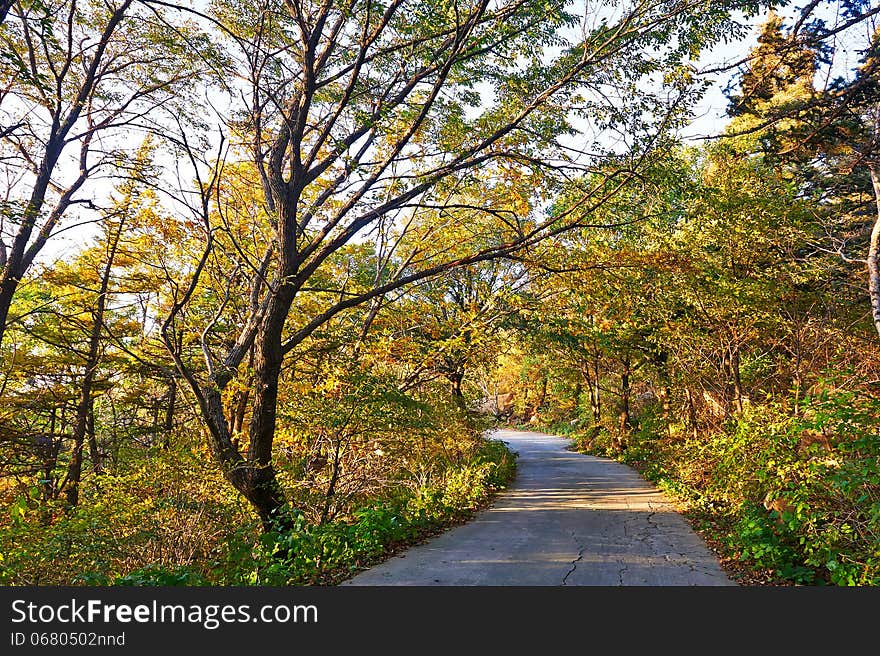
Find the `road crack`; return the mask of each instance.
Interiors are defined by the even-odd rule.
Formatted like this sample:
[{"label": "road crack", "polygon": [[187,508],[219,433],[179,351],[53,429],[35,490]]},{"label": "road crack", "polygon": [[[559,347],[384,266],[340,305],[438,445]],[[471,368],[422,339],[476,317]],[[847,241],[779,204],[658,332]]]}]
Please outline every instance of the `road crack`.
[{"label": "road crack", "polygon": [[[577,568],[577,563],[581,561],[583,558],[584,553],[586,549],[586,545],[582,545],[578,544],[578,555],[576,559],[572,561],[571,565],[571,569],[566,573],[562,581],[563,586],[567,585],[567,580],[574,572]],[[574,533],[572,533],[572,537],[577,544],[577,540]]]}]

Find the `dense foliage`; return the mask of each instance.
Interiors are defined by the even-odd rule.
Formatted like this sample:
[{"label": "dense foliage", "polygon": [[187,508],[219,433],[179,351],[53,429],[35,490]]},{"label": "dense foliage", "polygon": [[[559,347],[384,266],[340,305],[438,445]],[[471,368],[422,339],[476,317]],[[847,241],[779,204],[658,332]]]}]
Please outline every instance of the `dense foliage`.
[{"label": "dense foliage", "polygon": [[[319,521],[325,500],[315,501],[315,491],[292,497],[297,506],[294,528],[261,533],[258,522],[241,498],[230,492],[197,439],[169,450],[152,449],[122,471],[87,475],[82,486],[88,493],[73,511],[62,502],[43,502],[39,487],[20,491],[7,505],[9,513],[0,529],[0,585],[296,585],[333,583],[411,543],[470,517],[513,478],[516,459],[501,442],[485,439],[465,422],[451,422],[440,430],[422,429],[417,438],[422,448],[418,472],[408,471],[404,463],[391,478],[336,504],[333,519]],[[415,436],[398,432],[382,443],[407,449]],[[310,455],[300,448],[287,461],[295,469]],[[320,469],[312,472],[312,488],[319,488]]]},{"label": "dense foliage", "polygon": [[[398,548],[468,517],[514,476],[514,456],[487,433],[495,422],[516,421],[573,435],[583,450],[625,459],[681,498],[727,555],[779,581],[871,586],[880,583],[880,416],[880,105],[877,10],[862,2],[829,2],[677,1],[398,0],[210,2],[12,0],[0,19],[0,584],[332,584]],[[718,66],[701,67],[708,48],[741,39],[759,16],[762,21],[755,48],[740,63],[723,132],[699,147],[680,138]]]}]

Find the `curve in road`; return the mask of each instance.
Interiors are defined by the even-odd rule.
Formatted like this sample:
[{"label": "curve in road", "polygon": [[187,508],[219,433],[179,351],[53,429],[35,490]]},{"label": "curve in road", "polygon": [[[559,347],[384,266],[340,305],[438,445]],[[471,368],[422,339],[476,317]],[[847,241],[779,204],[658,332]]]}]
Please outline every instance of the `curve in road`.
[{"label": "curve in road", "polygon": [[533,432],[499,430],[491,436],[504,441],[519,454],[516,480],[493,504],[470,521],[359,574],[339,585],[570,586],[598,585],[613,586],[710,586],[737,585],[725,575],[714,555],[680,515],[669,500],[631,468],[611,460],[572,452],[567,439]]}]

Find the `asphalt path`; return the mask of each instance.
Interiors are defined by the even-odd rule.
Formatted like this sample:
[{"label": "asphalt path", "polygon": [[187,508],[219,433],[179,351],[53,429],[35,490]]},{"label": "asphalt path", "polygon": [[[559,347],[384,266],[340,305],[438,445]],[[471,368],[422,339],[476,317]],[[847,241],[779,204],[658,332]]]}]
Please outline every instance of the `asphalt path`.
[{"label": "asphalt path", "polygon": [[711,586],[737,585],[726,576],[712,552],[675,509],[671,501],[628,466],[606,459],[568,451],[569,440],[533,432],[499,430],[491,436],[504,441],[519,454],[516,480],[489,508],[477,514],[473,520],[399,554],[339,585],[404,586]]}]

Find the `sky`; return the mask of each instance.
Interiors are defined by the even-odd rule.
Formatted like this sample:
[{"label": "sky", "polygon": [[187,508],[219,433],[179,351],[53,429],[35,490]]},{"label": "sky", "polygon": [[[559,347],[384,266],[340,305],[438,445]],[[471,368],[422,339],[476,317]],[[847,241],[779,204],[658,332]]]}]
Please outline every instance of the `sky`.
[{"label": "sky", "polygon": [[[706,137],[717,135],[722,131],[728,120],[726,113],[729,102],[724,94],[724,88],[737,72],[732,70],[728,73],[721,73],[711,76],[712,84],[700,103],[694,109],[695,120],[681,134],[685,140],[695,144],[699,143]],[[763,17],[750,20],[751,28],[743,39],[729,43],[720,43],[705,53],[697,64],[698,71],[731,64],[743,60],[757,43],[757,38]]]}]

